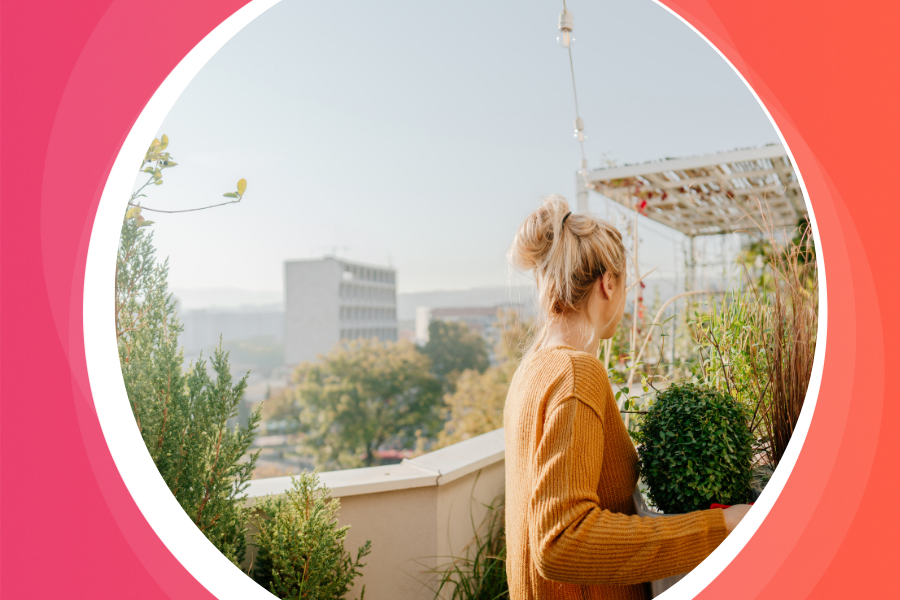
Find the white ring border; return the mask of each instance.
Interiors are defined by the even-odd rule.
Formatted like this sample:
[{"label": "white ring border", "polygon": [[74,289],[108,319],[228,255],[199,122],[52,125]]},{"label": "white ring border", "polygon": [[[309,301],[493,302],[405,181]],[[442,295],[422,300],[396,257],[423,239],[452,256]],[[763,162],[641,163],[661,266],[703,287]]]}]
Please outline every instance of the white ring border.
[{"label": "white ring border", "polygon": [[737,75],[754,97],[774,128],[794,167],[810,219],[815,244],[819,287],[819,316],[816,347],[810,380],[803,406],[797,424],[787,448],[775,472],[757,501],[735,529],[700,565],[691,571],[680,581],[657,597],[666,600],[686,600],[696,597],[724,570],[739,553],[758,529],[776,502],[792,472],[807,436],[817,401],[823,375],[827,330],[827,292],[824,254],[813,208],[809,200],[809,193],[794,156],[781,131],[768,109],[746,79],[724,54],[694,26],[659,0],[652,1],[677,18],[708,44]]},{"label": "white ring border", "polygon": [[[102,430],[114,461],[134,501],[160,539],[191,575],[216,597],[224,599],[275,598],[226,559],[194,525],[169,491],[146,450],[130,409],[119,367],[114,331],[114,299],[108,288],[109,276],[114,270],[122,213],[121,200],[132,189],[134,178],[133,166],[146,151],[146,140],[152,138],[178,98],[193,78],[221,47],[248,24],[281,0],[252,0],[219,25],[191,50],[162,83],[141,113],[119,152],[101,196],[89,244],[85,274],[83,319],[86,361],[93,398]],[[783,459],[762,495],[735,531],[702,563],[660,597],[669,600],[693,598],[709,585],[739,553],[759,527],[773,506],[793,470],[809,429],[822,379],[827,331],[827,290],[822,244],[806,185],[783,135],[768,110],[748,82],[721,51],[686,20],[658,0],[652,0],[695,32],[729,65],[754,96],[778,135],[795,168],[810,218],[817,250],[817,264],[820,286],[818,340],[809,387],[797,426]]]},{"label": "white ring border", "polygon": [[85,272],[83,321],[86,361],[94,404],[105,439],[120,475],[138,508],[161,541],[192,576],[214,596],[223,600],[276,599],[274,595],[260,586],[222,555],[194,524],[169,490],[146,449],[130,408],[119,364],[114,321],[114,296],[110,286],[115,268],[119,234],[125,207],[122,201],[130,195],[135,179],[135,167],[146,152],[147,140],[153,139],[160,125],[188,84],[219,49],[255,18],[276,4],[280,0],[252,0],[216,27],[185,56],[161,84],[140,114],[119,152],[102,193],[90,239]]}]

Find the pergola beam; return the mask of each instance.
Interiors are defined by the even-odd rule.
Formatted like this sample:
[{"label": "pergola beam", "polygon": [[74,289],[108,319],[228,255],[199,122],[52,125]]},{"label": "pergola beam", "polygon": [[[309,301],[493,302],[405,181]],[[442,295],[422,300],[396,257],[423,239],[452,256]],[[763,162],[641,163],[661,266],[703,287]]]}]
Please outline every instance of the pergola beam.
[{"label": "pergola beam", "polygon": [[675,159],[589,171],[586,178],[590,188],[629,208],[635,208],[645,200],[643,211],[647,217],[690,236],[709,235],[759,229],[764,223],[776,228],[795,226],[799,217],[806,212],[796,175],[784,150],[779,144],[761,148],[747,149],[704,156]]},{"label": "pergola beam", "polygon": [[669,159],[634,165],[593,170],[589,171],[588,181],[592,183],[596,181],[639,176],[640,175],[700,168],[705,168],[713,164],[721,164],[786,157],[786,153],[781,145],[772,145],[759,148],[754,148],[720,153],[696,157]]}]

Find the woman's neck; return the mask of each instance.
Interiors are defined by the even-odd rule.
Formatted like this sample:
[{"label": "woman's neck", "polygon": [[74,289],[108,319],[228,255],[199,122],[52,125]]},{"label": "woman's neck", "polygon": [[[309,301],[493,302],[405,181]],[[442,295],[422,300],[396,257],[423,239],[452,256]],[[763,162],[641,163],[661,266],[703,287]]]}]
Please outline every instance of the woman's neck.
[{"label": "woman's neck", "polygon": [[547,324],[546,332],[541,344],[541,348],[560,345],[568,346],[589,354],[597,355],[599,347],[600,340],[593,327],[581,314],[576,314],[569,317],[559,317]]}]

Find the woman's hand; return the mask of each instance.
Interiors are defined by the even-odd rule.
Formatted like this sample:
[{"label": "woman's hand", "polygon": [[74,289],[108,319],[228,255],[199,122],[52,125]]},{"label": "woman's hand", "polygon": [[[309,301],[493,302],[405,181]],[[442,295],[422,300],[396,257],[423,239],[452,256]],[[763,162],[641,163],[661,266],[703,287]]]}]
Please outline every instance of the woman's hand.
[{"label": "woman's hand", "polygon": [[722,510],[723,511],[727,533],[730,534],[747,513],[751,507],[749,504],[738,504]]}]

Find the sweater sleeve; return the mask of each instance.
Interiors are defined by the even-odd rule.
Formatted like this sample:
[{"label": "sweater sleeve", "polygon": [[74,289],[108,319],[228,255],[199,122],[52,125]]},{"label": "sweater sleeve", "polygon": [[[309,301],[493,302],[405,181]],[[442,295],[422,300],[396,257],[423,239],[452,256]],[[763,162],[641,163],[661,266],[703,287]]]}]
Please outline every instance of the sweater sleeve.
[{"label": "sweater sleeve", "polygon": [[701,511],[670,517],[642,517],[613,512],[600,508],[597,492],[603,457],[603,422],[591,407],[574,396],[554,404],[545,417],[545,426],[532,464],[534,484],[529,504],[529,534],[535,568],[543,578],[554,581],[585,585],[626,585],[655,580],[691,570],[712,552],[727,535],[722,509]]}]

